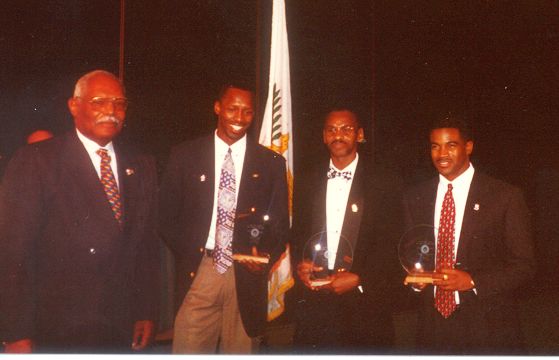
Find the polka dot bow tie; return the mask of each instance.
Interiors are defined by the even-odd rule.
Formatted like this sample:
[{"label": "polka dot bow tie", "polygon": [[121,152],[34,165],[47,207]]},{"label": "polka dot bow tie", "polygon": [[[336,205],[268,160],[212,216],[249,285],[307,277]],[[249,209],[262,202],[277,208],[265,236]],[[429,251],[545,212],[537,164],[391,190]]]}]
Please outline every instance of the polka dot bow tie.
[{"label": "polka dot bow tie", "polygon": [[336,177],[340,177],[346,180],[351,180],[352,178],[352,172],[350,171],[343,171],[343,172],[335,170],[336,169],[330,168],[328,171],[327,175],[328,179],[333,179]]}]

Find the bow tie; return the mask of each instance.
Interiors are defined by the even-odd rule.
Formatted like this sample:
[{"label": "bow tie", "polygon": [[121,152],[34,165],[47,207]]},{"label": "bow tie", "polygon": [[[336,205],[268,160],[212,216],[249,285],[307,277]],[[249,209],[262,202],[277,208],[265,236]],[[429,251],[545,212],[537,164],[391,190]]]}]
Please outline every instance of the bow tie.
[{"label": "bow tie", "polygon": [[338,171],[332,168],[331,167],[328,171],[327,175],[328,179],[332,179],[336,177],[340,177],[346,180],[351,180],[352,178],[352,172],[350,171]]}]

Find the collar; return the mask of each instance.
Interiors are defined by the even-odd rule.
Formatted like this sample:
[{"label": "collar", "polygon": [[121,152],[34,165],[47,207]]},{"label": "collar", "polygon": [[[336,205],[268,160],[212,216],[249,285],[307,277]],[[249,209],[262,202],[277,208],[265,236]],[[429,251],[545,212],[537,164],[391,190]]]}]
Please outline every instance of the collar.
[{"label": "collar", "polygon": [[469,185],[473,178],[475,170],[472,164],[470,162],[468,167],[465,171],[452,181],[450,181],[443,176],[439,174],[439,185],[445,188],[448,188],[448,184],[452,184],[454,188],[461,188]]},{"label": "collar", "polygon": [[237,156],[245,153],[247,144],[247,138],[246,134],[240,139],[231,145],[229,145],[222,140],[217,134],[217,129],[214,134],[216,154],[223,154],[223,158],[230,147],[232,152],[232,156]]},{"label": "collar", "polygon": [[355,172],[359,158],[359,154],[357,152],[354,160],[347,166],[343,169],[338,169],[338,168],[334,166],[332,159],[330,158],[329,166],[333,169],[340,172],[351,172],[352,175],[355,175]]},{"label": "collar", "polygon": [[106,146],[101,146],[95,142],[84,135],[76,128],[77,136],[84,146],[86,150],[90,155],[91,156],[92,154],[96,156],[97,156],[96,151],[101,148],[107,149],[110,156],[113,157],[115,153],[114,148],[113,142],[112,141],[105,145]]}]

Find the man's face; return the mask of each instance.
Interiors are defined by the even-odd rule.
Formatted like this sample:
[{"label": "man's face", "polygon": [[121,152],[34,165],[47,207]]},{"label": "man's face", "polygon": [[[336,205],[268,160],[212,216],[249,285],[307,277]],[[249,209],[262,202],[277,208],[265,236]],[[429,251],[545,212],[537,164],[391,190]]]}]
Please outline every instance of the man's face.
[{"label": "man's face", "polygon": [[363,140],[364,136],[363,129],[358,127],[359,125],[355,116],[352,112],[344,110],[342,111],[334,111],[329,114],[326,119],[323,130],[323,143],[327,146],[332,158],[354,158],[357,151],[358,143]]},{"label": "man's face", "polygon": [[433,164],[439,173],[451,182],[465,171],[469,166],[470,158],[473,148],[473,142],[464,140],[460,134],[459,130],[455,128],[440,128],[432,130],[430,135],[431,149],[431,156]]},{"label": "man's face", "polygon": [[228,88],[222,98],[214,103],[214,112],[218,117],[217,134],[226,144],[231,145],[244,136],[252,122],[254,114],[252,99],[252,94],[248,91],[236,88]]},{"label": "man's face", "polygon": [[99,74],[89,79],[83,92],[80,97],[74,97],[68,100],[69,109],[74,118],[74,122],[76,127],[81,133],[101,146],[104,146],[120,133],[124,123],[125,119],[127,103],[122,87],[115,79],[103,74]]}]

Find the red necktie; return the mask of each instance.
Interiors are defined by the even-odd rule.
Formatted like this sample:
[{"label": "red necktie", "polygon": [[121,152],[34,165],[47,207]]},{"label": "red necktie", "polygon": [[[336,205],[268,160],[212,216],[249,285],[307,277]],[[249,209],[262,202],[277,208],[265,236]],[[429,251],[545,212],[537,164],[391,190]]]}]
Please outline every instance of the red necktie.
[{"label": "red necktie", "polygon": [[120,196],[116,181],[110,165],[111,158],[106,149],[99,149],[95,152],[101,157],[100,171],[101,175],[100,179],[105,191],[107,199],[110,205],[116,220],[121,224],[122,218],[122,212]]},{"label": "red necktie", "polygon": [[[448,184],[448,188],[443,201],[441,214],[438,233],[436,260],[436,270],[438,271],[444,268],[448,269],[453,267],[455,263],[454,247],[455,235],[455,205],[452,193],[452,184]],[[448,318],[453,313],[456,308],[456,304],[454,291],[444,290],[437,286],[435,298],[435,307],[444,318]]]}]

